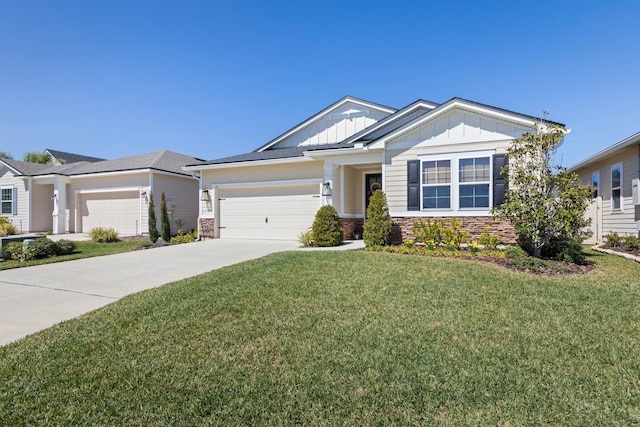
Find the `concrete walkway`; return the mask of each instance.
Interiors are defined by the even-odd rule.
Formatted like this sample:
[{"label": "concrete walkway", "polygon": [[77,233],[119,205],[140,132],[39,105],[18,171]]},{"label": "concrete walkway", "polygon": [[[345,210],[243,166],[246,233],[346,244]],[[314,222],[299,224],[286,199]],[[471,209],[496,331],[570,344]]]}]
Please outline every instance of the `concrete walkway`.
[{"label": "concrete walkway", "polygon": [[277,252],[297,249],[300,245],[295,241],[225,240],[216,239],[198,242],[65,262],[0,271],[0,345],[6,344],[65,320],[71,319],[108,304],[130,294],[200,274],[223,267]]}]

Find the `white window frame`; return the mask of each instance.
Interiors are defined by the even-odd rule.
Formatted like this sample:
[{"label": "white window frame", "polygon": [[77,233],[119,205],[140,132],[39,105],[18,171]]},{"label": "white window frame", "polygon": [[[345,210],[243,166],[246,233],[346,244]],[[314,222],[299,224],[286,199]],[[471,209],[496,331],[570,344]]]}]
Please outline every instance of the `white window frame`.
[{"label": "white window frame", "polygon": [[[611,166],[610,174],[611,182],[610,180],[611,196],[610,200],[611,202],[611,212],[624,212],[624,208],[623,191],[622,193],[623,185],[623,163],[618,163]],[[620,169],[620,182],[618,187],[614,187],[613,182],[613,171],[618,168]],[[614,193],[615,189],[619,191],[619,208],[614,208]]]},{"label": "white window frame", "polygon": [[[2,186],[0,189],[0,215],[5,216],[16,215],[16,207],[15,205],[17,197],[16,193],[17,191],[16,187],[12,186]],[[1,193],[5,190],[11,190],[11,200],[2,200],[2,195]],[[2,213],[2,208],[5,203],[9,203],[11,207],[10,212],[6,213]]]},{"label": "white window frame", "polygon": [[592,188],[594,187],[593,185],[594,181],[594,177],[597,177],[596,182],[597,180],[597,186],[593,194],[593,198],[596,198],[601,196],[601,187],[600,174],[599,169],[598,171],[594,171],[592,174],[591,183]]},{"label": "white window frame", "polygon": [[[421,212],[436,216],[449,216],[453,215],[470,216],[485,216],[490,212],[493,205],[493,182],[494,178],[493,163],[493,156],[496,150],[474,151],[455,153],[432,155],[422,155],[418,156],[420,163],[420,202]],[[482,157],[489,157],[489,166],[490,178],[488,182],[489,188],[489,206],[485,208],[460,208],[459,203],[460,185],[467,185],[474,184],[466,182],[461,183],[459,179],[459,161],[462,159],[481,158]],[[422,173],[423,169],[423,162],[438,160],[450,160],[451,164],[451,193],[450,191],[451,203],[449,209],[426,209],[423,204],[424,200],[423,188],[424,188]]]}]

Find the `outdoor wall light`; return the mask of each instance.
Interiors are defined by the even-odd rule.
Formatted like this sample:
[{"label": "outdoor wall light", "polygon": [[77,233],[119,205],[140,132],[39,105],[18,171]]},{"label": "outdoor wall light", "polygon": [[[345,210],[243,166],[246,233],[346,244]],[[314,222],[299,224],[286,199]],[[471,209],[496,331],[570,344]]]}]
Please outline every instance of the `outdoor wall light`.
[{"label": "outdoor wall light", "polygon": [[322,192],[322,196],[331,196],[332,194],[331,186],[330,182],[325,182],[323,185]]},{"label": "outdoor wall light", "polygon": [[144,196],[148,193],[146,191],[142,191],[140,194],[142,196]]},{"label": "outdoor wall light", "polygon": [[50,197],[52,201],[53,200],[57,199],[57,195],[56,194],[52,194]]},{"label": "outdoor wall light", "polygon": [[203,190],[202,193],[201,197],[201,201],[205,201],[206,202],[210,201],[210,197],[209,190]]}]

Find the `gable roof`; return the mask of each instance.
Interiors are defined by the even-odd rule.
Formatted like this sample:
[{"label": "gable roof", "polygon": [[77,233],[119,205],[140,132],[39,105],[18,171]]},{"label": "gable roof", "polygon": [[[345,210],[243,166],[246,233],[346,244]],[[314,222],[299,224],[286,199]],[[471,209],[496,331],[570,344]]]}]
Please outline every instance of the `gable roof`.
[{"label": "gable roof", "polygon": [[391,114],[397,110],[390,107],[353,97],[349,96],[345,96],[328,107],[310,117],[262,146],[255,150],[255,153],[269,149],[289,136],[292,135],[311,123],[326,115],[332,111],[349,102],[361,105],[370,108],[376,109]]},{"label": "gable roof", "polygon": [[104,159],[95,157],[87,156],[55,150],[50,149],[46,148],[44,152],[52,155],[53,159],[58,161],[61,163],[74,163],[83,161],[86,162],[96,162],[106,160]]},{"label": "gable roof", "polygon": [[568,168],[569,171],[574,171],[583,167],[601,160],[614,153],[622,149],[626,148],[635,144],[640,144],[640,132],[635,134],[606,148],[603,150],[587,158]]},{"label": "gable roof", "polygon": [[90,174],[118,172],[151,169],[188,176],[192,176],[181,168],[187,164],[203,160],[167,150],[159,151],[115,159],[96,162],[83,161],[59,165],[47,165],[2,159],[0,162],[6,163],[23,176],[32,176],[55,175],[74,176]]},{"label": "gable roof", "polygon": [[409,128],[424,122],[457,106],[473,110],[482,110],[515,121],[519,121],[529,125],[541,121],[564,128],[564,124],[547,120],[537,117],[520,113],[457,97],[452,98],[444,103],[440,104],[420,99],[399,110],[396,110],[381,120],[339,143],[310,147],[311,146],[302,147],[272,148],[275,144],[312,121],[343,104],[358,99],[347,96],[256,150],[252,152],[203,162],[196,164],[189,164],[185,168],[189,170],[198,169],[198,166],[203,166],[293,158],[304,157],[306,153],[313,153],[325,150],[333,150],[353,148],[360,144],[364,147],[381,140],[388,139]]}]

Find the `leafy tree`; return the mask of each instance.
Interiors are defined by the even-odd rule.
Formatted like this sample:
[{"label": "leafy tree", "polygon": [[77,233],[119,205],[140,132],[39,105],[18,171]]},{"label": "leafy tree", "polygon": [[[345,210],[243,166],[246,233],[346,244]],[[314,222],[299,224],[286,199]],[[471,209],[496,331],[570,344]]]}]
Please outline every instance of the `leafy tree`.
[{"label": "leafy tree", "polygon": [[24,161],[25,162],[45,164],[49,164],[53,161],[50,155],[46,153],[30,152],[28,152],[24,154],[23,162]]},{"label": "leafy tree", "polygon": [[154,202],[153,201],[153,196],[151,192],[149,192],[148,220],[149,238],[154,244],[158,240],[159,235],[157,227]]},{"label": "leafy tree", "polygon": [[343,232],[341,228],[338,214],[335,208],[329,205],[325,205],[320,208],[316,214],[312,227],[312,237],[314,246],[323,247],[338,246],[342,244],[344,239]]},{"label": "leafy tree", "polygon": [[591,188],[582,184],[577,174],[552,164],[553,156],[564,135],[564,130],[560,127],[541,124],[537,134],[526,132],[521,138],[515,139],[507,150],[511,167],[506,165],[503,172],[507,173],[512,187],[506,192],[504,204],[493,210],[494,215],[511,223],[514,227],[522,247],[529,250],[535,257],[542,257],[543,249],[553,242],[582,242],[581,229],[589,225],[590,221],[585,218],[584,213],[591,197]]},{"label": "leafy tree", "polygon": [[161,205],[160,209],[161,213],[161,229],[160,231],[162,239],[166,242],[170,242],[171,236],[171,231],[170,222],[168,214],[165,195],[164,191],[162,191],[161,196]]},{"label": "leafy tree", "polygon": [[390,237],[392,229],[392,222],[387,204],[386,196],[382,190],[376,190],[372,195],[369,201],[369,205],[366,212],[366,220],[364,224],[364,229],[363,238],[366,246],[384,246],[390,244]]},{"label": "leafy tree", "polygon": [[9,153],[4,151],[0,151],[0,158],[7,159],[13,159],[12,155]]}]

